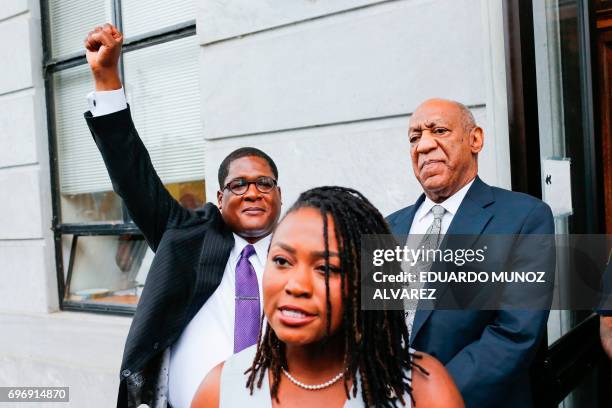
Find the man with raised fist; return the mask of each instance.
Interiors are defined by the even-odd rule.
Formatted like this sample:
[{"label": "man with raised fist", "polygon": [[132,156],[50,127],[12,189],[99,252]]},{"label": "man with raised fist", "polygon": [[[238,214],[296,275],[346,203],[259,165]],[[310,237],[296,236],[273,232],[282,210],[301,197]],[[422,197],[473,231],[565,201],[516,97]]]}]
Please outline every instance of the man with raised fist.
[{"label": "man with raised fist", "polygon": [[218,175],[217,205],[210,203],[195,211],[186,209],[170,196],[155,171],[145,147],[135,129],[122,87],[118,64],[123,40],[122,34],[109,23],[90,31],[85,41],[86,54],[95,82],[95,91],[88,95],[90,111],[85,113],[86,120],[108,170],[115,191],[123,200],[132,218],[142,232],[155,255],[126,341],[121,370],[117,407],[136,407],[143,403],[153,407],[188,407],[199,384],[209,370],[235,353],[255,343],[259,332],[261,311],[261,279],[272,231],[280,215],[281,191],[277,185],[278,173],[275,163],[266,153],[254,148],[241,148],[229,154],[220,165]]}]

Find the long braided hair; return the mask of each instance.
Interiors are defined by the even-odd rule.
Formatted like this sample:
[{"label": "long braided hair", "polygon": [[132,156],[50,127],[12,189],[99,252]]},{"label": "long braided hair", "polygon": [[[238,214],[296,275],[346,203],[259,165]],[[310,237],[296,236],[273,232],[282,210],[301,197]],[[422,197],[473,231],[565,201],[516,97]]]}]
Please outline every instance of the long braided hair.
[{"label": "long braided hair", "polygon": [[[361,235],[366,234],[390,234],[387,224],[378,210],[358,191],[344,187],[327,186],[312,189],[302,193],[287,214],[302,208],[314,208],[319,210],[323,219],[323,233],[325,245],[325,278],[327,310],[327,333],[329,337],[331,318],[331,306],[329,294],[329,268],[328,215],[332,218],[339,251],[342,301],[344,308],[342,327],[339,333],[344,333],[344,386],[347,397],[355,398],[357,394],[356,373],[360,374],[362,398],[366,406],[379,407],[395,407],[398,402],[405,406],[404,394],[408,394],[413,402],[411,381],[407,376],[407,371],[414,367],[427,374],[425,370],[413,360],[418,357],[409,352],[409,335],[402,310],[379,310],[361,311]],[[268,323],[264,334],[260,331],[256,354],[252,366],[244,373],[248,375],[247,386],[252,394],[255,386],[260,388],[269,369],[272,377],[271,396],[277,400],[282,368],[287,368],[284,343],[279,339]],[[350,391],[349,380],[353,380]]]}]

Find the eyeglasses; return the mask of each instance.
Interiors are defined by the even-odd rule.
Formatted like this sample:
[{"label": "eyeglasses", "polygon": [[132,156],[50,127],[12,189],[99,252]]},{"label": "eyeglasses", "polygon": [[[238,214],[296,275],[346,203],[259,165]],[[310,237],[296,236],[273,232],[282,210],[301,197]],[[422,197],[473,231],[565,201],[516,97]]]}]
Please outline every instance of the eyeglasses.
[{"label": "eyeglasses", "polygon": [[251,184],[255,184],[257,190],[262,193],[268,193],[274,189],[277,184],[276,180],[270,177],[265,176],[261,176],[254,181],[249,181],[243,178],[238,178],[231,181],[223,188],[223,190],[228,189],[235,195],[241,195],[245,194],[248,190]]}]

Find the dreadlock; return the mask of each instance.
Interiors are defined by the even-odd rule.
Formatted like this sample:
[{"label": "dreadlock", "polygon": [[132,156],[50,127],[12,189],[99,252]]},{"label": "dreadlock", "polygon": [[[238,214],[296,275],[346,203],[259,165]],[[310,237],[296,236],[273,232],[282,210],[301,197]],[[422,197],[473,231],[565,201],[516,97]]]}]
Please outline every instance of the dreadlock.
[{"label": "dreadlock", "polygon": [[[426,370],[413,360],[419,356],[409,353],[409,335],[402,310],[361,310],[361,237],[365,234],[390,234],[387,224],[378,210],[358,191],[344,187],[327,186],[311,189],[301,194],[295,204],[290,208],[285,216],[301,208],[314,208],[319,210],[323,219],[323,231],[325,246],[325,276],[327,312],[327,332],[329,336],[331,321],[331,304],[329,294],[329,266],[328,215],[332,218],[340,256],[341,290],[344,309],[342,328],[344,335],[344,386],[347,398],[357,396],[356,372],[361,376],[362,399],[367,407],[395,407],[398,402],[405,406],[404,396],[407,392],[413,403],[412,384],[406,373],[414,367],[427,374]],[[260,388],[268,369],[272,375],[271,394],[278,402],[278,392],[282,368],[287,366],[284,343],[279,339],[268,323],[263,338],[261,329],[256,353],[252,366],[244,373],[248,375],[247,386],[252,394],[255,386]],[[352,379],[352,386],[349,391],[349,383]]]}]

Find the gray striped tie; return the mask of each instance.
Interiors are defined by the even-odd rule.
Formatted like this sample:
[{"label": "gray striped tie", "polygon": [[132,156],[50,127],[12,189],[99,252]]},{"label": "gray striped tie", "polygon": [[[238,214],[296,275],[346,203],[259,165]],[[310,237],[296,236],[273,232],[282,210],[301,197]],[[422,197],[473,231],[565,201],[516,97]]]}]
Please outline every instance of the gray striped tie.
[{"label": "gray striped tie", "polygon": [[[416,249],[420,249],[426,253],[430,250],[438,248],[443,237],[441,233],[442,218],[446,210],[441,205],[434,205],[431,210],[434,216],[434,219]],[[406,323],[411,333],[418,302],[418,299],[404,300],[404,304],[406,319]],[[417,273],[421,271],[427,271],[431,268],[432,262],[426,259],[421,258],[413,267],[408,263],[402,263],[402,269],[407,272]],[[410,284],[410,288],[422,289],[423,283],[418,281]],[[409,236],[405,245],[410,247]]]}]

